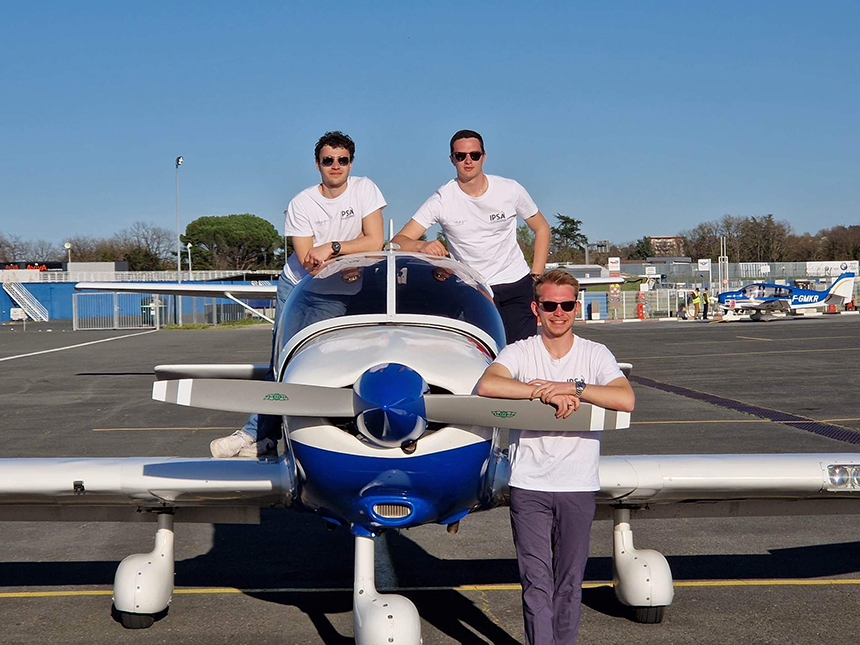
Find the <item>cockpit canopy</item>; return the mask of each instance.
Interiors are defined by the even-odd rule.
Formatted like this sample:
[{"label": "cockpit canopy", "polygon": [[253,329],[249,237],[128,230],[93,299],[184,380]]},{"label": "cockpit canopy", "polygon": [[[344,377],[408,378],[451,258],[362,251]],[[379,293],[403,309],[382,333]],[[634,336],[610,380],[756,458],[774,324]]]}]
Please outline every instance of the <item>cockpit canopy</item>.
[{"label": "cockpit canopy", "polygon": [[475,326],[495,342],[497,351],[506,345],[503,324],[491,296],[492,291],[474,272],[464,265],[448,258],[399,252],[349,255],[331,262],[316,275],[304,278],[293,290],[284,307],[278,327],[278,346],[282,348],[295,336],[313,324],[339,317],[372,316],[366,321],[411,324],[418,324],[428,317],[442,318]]},{"label": "cockpit canopy", "polygon": [[791,298],[791,289],[777,285],[761,284],[754,284],[744,287],[740,292],[748,298],[760,299],[765,298]]}]

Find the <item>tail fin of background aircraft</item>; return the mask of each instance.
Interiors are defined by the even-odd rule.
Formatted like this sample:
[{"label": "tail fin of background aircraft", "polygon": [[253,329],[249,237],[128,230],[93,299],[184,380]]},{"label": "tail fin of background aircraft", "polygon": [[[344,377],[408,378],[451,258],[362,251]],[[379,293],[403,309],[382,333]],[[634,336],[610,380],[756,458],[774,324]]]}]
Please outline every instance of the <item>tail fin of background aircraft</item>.
[{"label": "tail fin of background aircraft", "polygon": [[831,304],[839,305],[851,300],[853,296],[853,290],[855,274],[851,272],[847,272],[840,275],[829,289],[824,304],[830,305]]}]

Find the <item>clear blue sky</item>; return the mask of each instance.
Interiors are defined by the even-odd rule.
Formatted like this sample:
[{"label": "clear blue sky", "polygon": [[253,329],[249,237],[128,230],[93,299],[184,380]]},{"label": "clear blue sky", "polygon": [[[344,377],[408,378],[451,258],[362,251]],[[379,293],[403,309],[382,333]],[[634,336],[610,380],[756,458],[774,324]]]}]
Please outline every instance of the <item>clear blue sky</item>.
[{"label": "clear blue sky", "polygon": [[185,156],[180,172],[182,226],[198,216],[250,212],[270,220],[282,232],[284,208],[295,193],[320,179],[313,166],[313,144],[325,130],[342,129],[358,142],[353,174],[372,177],[389,201],[385,213],[399,228],[433,190],[453,176],[446,146],[452,132],[465,127],[482,131],[488,147],[487,172],[513,177],[525,186],[547,217],[559,212],[582,219],[588,238],[623,242],[647,235],[671,234],[727,213],[745,216],[772,213],[801,232],[860,223],[860,37],[860,2],[470,2],[466,3],[156,2],[63,2],[5,3],[0,28],[0,232],[60,242],[72,235],[107,236],[139,220],[175,229],[174,157]]}]

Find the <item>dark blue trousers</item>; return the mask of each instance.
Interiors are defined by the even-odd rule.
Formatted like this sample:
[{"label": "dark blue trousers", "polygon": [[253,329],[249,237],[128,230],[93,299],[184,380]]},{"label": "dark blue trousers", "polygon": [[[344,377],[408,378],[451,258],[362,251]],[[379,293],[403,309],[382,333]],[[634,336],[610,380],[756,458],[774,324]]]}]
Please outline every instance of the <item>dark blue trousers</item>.
[{"label": "dark blue trousers", "polygon": [[574,645],[580,624],[582,585],[585,567],[588,558],[590,529],[595,512],[595,492],[540,492],[511,487],[511,520],[522,589],[525,634],[528,645]]},{"label": "dark blue trousers", "polygon": [[494,302],[502,318],[506,334],[506,342],[510,344],[516,341],[528,338],[537,334],[537,318],[531,310],[531,304],[534,298],[534,281],[529,273],[521,279],[513,283],[491,285],[494,293]]}]

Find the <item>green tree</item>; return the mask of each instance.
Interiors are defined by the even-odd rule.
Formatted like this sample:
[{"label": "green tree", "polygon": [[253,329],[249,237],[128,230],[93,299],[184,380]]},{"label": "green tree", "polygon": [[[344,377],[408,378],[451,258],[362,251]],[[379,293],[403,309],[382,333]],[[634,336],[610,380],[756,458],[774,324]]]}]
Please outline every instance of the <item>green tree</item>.
[{"label": "green tree", "polygon": [[284,244],[282,237],[271,223],[250,213],[221,216],[207,216],[196,219],[187,226],[182,242],[192,244],[192,256],[195,268],[228,269],[243,270],[266,268],[276,263],[278,256],[277,251],[283,248]]},{"label": "green tree", "polygon": [[583,221],[557,213],[556,218],[558,225],[551,227],[551,238],[550,251],[555,262],[573,262],[585,253],[581,250],[588,244],[588,238],[580,231]]},{"label": "green tree", "polygon": [[448,242],[446,237],[443,231],[438,231],[440,232],[437,232],[436,240],[440,242],[445,248],[447,251],[448,249]]},{"label": "green tree", "polygon": [[135,246],[124,253],[123,258],[128,264],[129,271],[157,271],[164,270],[164,260],[150,249],[142,246]]},{"label": "green tree", "polygon": [[628,259],[647,260],[648,257],[654,257],[654,250],[648,237],[643,237],[636,241],[634,251],[629,255]]},{"label": "green tree", "polygon": [[522,224],[517,227],[516,237],[518,243],[526,259],[527,263],[531,266],[534,258],[534,250],[535,234],[526,224]]}]

